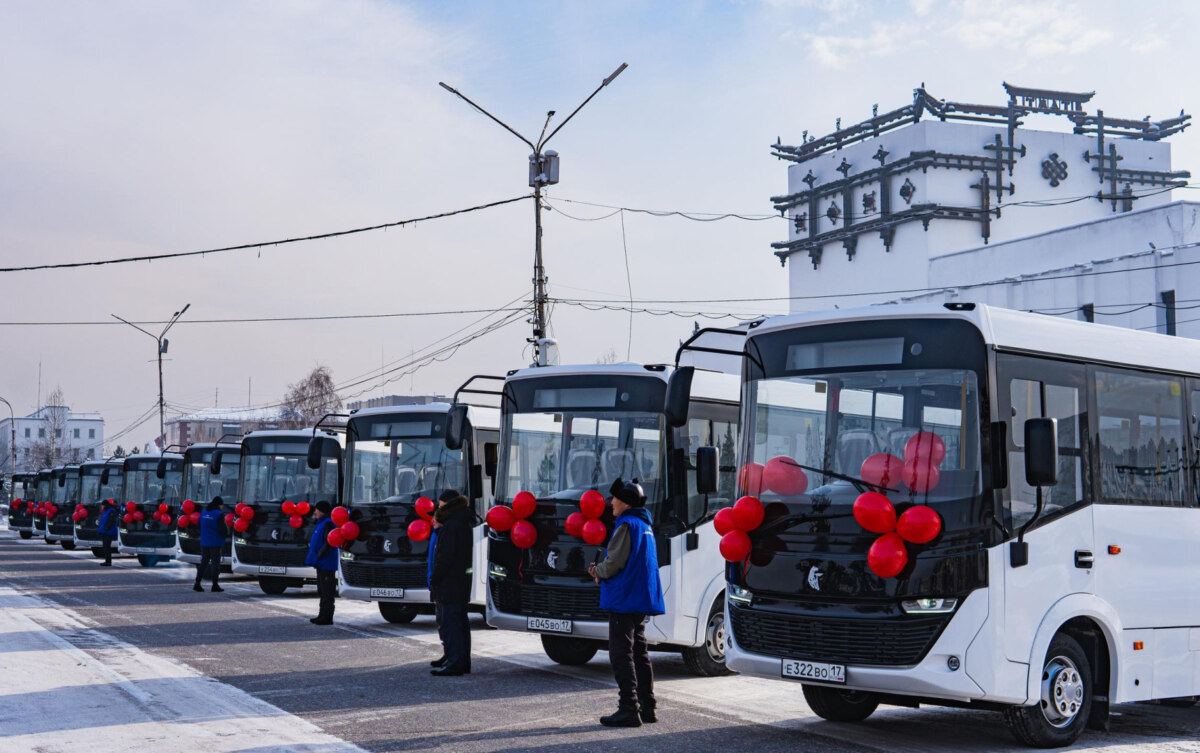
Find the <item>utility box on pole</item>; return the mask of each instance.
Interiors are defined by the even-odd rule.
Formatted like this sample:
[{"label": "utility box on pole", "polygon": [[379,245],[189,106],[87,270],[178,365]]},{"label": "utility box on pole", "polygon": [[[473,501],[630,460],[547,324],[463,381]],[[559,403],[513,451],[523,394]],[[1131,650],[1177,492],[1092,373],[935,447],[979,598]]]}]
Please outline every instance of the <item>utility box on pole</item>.
[{"label": "utility box on pole", "polygon": [[532,153],[529,158],[529,186],[533,188],[556,184],[559,182],[559,154],[553,150],[549,150],[540,156]]}]

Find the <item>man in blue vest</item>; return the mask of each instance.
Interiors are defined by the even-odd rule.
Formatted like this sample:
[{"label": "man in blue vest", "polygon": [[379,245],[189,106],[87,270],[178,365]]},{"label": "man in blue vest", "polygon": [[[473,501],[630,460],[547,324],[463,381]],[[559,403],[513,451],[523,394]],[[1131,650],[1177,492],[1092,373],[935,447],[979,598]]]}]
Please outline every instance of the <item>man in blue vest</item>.
[{"label": "man in blue vest", "polygon": [[201,581],[207,574],[211,583],[211,592],[220,592],[224,590],[218,584],[221,557],[226,533],[223,515],[223,498],[217,495],[207,506],[201,517],[199,525],[200,530],[201,562],[198,566],[193,590],[199,592],[203,591]]},{"label": "man in blue vest", "polygon": [[327,541],[328,533],[336,527],[329,517],[332,507],[328,501],[323,500],[314,505],[314,517],[317,522],[314,528],[305,564],[316,569],[319,600],[319,615],[309,621],[316,625],[333,625],[334,601],[337,595],[337,573],[339,565],[339,552],[337,547],[330,546]]},{"label": "man in blue vest", "polygon": [[98,523],[98,529],[102,542],[102,555],[104,559],[100,566],[112,566],[112,544],[118,533],[117,520],[118,515],[115,501],[110,499],[105,501],[103,510]]},{"label": "man in blue vest", "polygon": [[649,512],[645,509],[646,497],[638,479],[626,484],[619,477],[610,488],[614,518],[613,531],[603,562],[589,566],[589,573],[601,587],[600,608],[609,612],[609,655],[619,690],[619,707],[616,713],[601,718],[602,725],[614,727],[636,727],[657,721],[653,686],[654,680],[644,630],[646,617],[665,613],[654,535]]}]

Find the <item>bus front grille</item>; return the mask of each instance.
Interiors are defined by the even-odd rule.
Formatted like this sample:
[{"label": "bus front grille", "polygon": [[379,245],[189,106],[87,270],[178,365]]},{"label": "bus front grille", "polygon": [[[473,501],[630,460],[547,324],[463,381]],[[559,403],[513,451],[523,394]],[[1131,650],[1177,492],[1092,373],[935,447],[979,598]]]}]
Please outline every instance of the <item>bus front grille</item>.
[{"label": "bus front grille", "polygon": [[522,585],[491,578],[489,584],[493,604],[499,611],[527,616],[582,620],[608,621],[608,612],[599,607],[599,588],[583,586],[573,587],[534,585]]},{"label": "bus front grille", "polygon": [[388,565],[377,563],[352,562],[343,560],[341,564],[342,576],[348,586],[364,588],[387,588],[424,589],[428,588],[425,562],[414,565]]},{"label": "bus front grille", "polygon": [[239,562],[251,565],[298,567],[304,566],[307,555],[307,548],[244,545],[238,544],[237,549],[237,555]]}]

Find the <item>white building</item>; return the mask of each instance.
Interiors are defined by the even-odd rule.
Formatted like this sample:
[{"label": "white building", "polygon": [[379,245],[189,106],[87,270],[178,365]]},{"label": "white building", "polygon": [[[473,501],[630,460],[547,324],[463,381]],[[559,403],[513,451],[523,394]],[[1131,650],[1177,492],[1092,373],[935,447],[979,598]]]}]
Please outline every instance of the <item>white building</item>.
[{"label": "white building", "polygon": [[[976,301],[1200,338],[1200,315],[1187,317],[1188,294],[1200,280],[1200,232],[1196,227],[1200,203],[1171,201],[1171,189],[1185,185],[1190,173],[1172,169],[1170,147],[1163,139],[1190,126],[1188,114],[1158,121],[1117,119],[1087,108],[1094,94],[1025,89],[1004,84],[1010,99],[1002,105],[980,105],[937,100],[922,87],[914,90],[913,103],[818,139],[804,138],[800,146],[774,145],[774,155],[789,161],[789,194],[773,198],[776,208],[792,220],[788,240],[774,244],[782,263],[788,265],[792,311],[908,300]],[[1064,130],[1036,130],[1025,126],[1033,116],[1048,128],[1065,123]]]},{"label": "white building", "polygon": [[[67,406],[45,406],[30,415],[15,418],[16,438],[16,471],[36,471],[48,464],[73,463],[104,457],[104,418],[98,413],[75,413]],[[5,417],[0,424],[0,467],[6,475],[12,472],[9,445],[14,421]]]},{"label": "white building", "polygon": [[280,428],[283,421],[279,408],[209,408],[190,414],[183,415],[169,419],[166,423],[167,444],[185,446],[198,442],[216,442],[225,434],[240,436],[255,430]]}]

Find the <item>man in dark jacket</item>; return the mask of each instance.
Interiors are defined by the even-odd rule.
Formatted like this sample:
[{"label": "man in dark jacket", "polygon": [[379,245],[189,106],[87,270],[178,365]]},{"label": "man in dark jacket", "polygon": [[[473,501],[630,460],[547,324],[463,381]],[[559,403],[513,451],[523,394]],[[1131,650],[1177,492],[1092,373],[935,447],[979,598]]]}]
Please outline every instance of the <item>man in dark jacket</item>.
[{"label": "man in dark jacket", "polygon": [[329,545],[327,541],[328,534],[336,526],[329,517],[332,507],[328,501],[319,501],[314,508],[314,517],[317,522],[311,538],[306,565],[316,568],[319,599],[319,612],[317,617],[309,620],[315,625],[329,625],[333,623],[334,601],[337,595],[337,574],[339,563],[339,553],[337,548]]},{"label": "man in dark jacket", "polygon": [[218,583],[222,551],[224,546],[226,533],[223,515],[223,498],[217,495],[207,506],[201,517],[199,525],[200,529],[201,562],[198,566],[193,591],[202,592],[201,580],[206,574],[210,579],[212,592],[223,592]]},{"label": "man in dark jacket", "polygon": [[117,526],[117,519],[118,515],[115,500],[106,500],[98,524],[98,529],[102,542],[102,555],[104,559],[100,566],[112,566],[112,544],[118,533]]},{"label": "man in dark jacket", "polygon": [[443,503],[435,513],[435,521],[440,525],[429,584],[441,607],[441,630],[446,660],[444,665],[431,671],[434,676],[458,676],[470,673],[470,626],[467,612],[473,575],[473,517],[469,500],[454,490],[446,490],[441,497]]},{"label": "man in dark jacket", "polygon": [[601,718],[602,725],[616,727],[636,727],[657,721],[653,673],[644,631],[646,617],[665,613],[655,542],[649,512],[645,509],[646,497],[636,478],[628,484],[618,478],[611,487],[614,527],[604,561],[589,567],[589,574],[601,585],[600,608],[609,611],[609,656],[619,689],[619,707],[616,713]]}]

